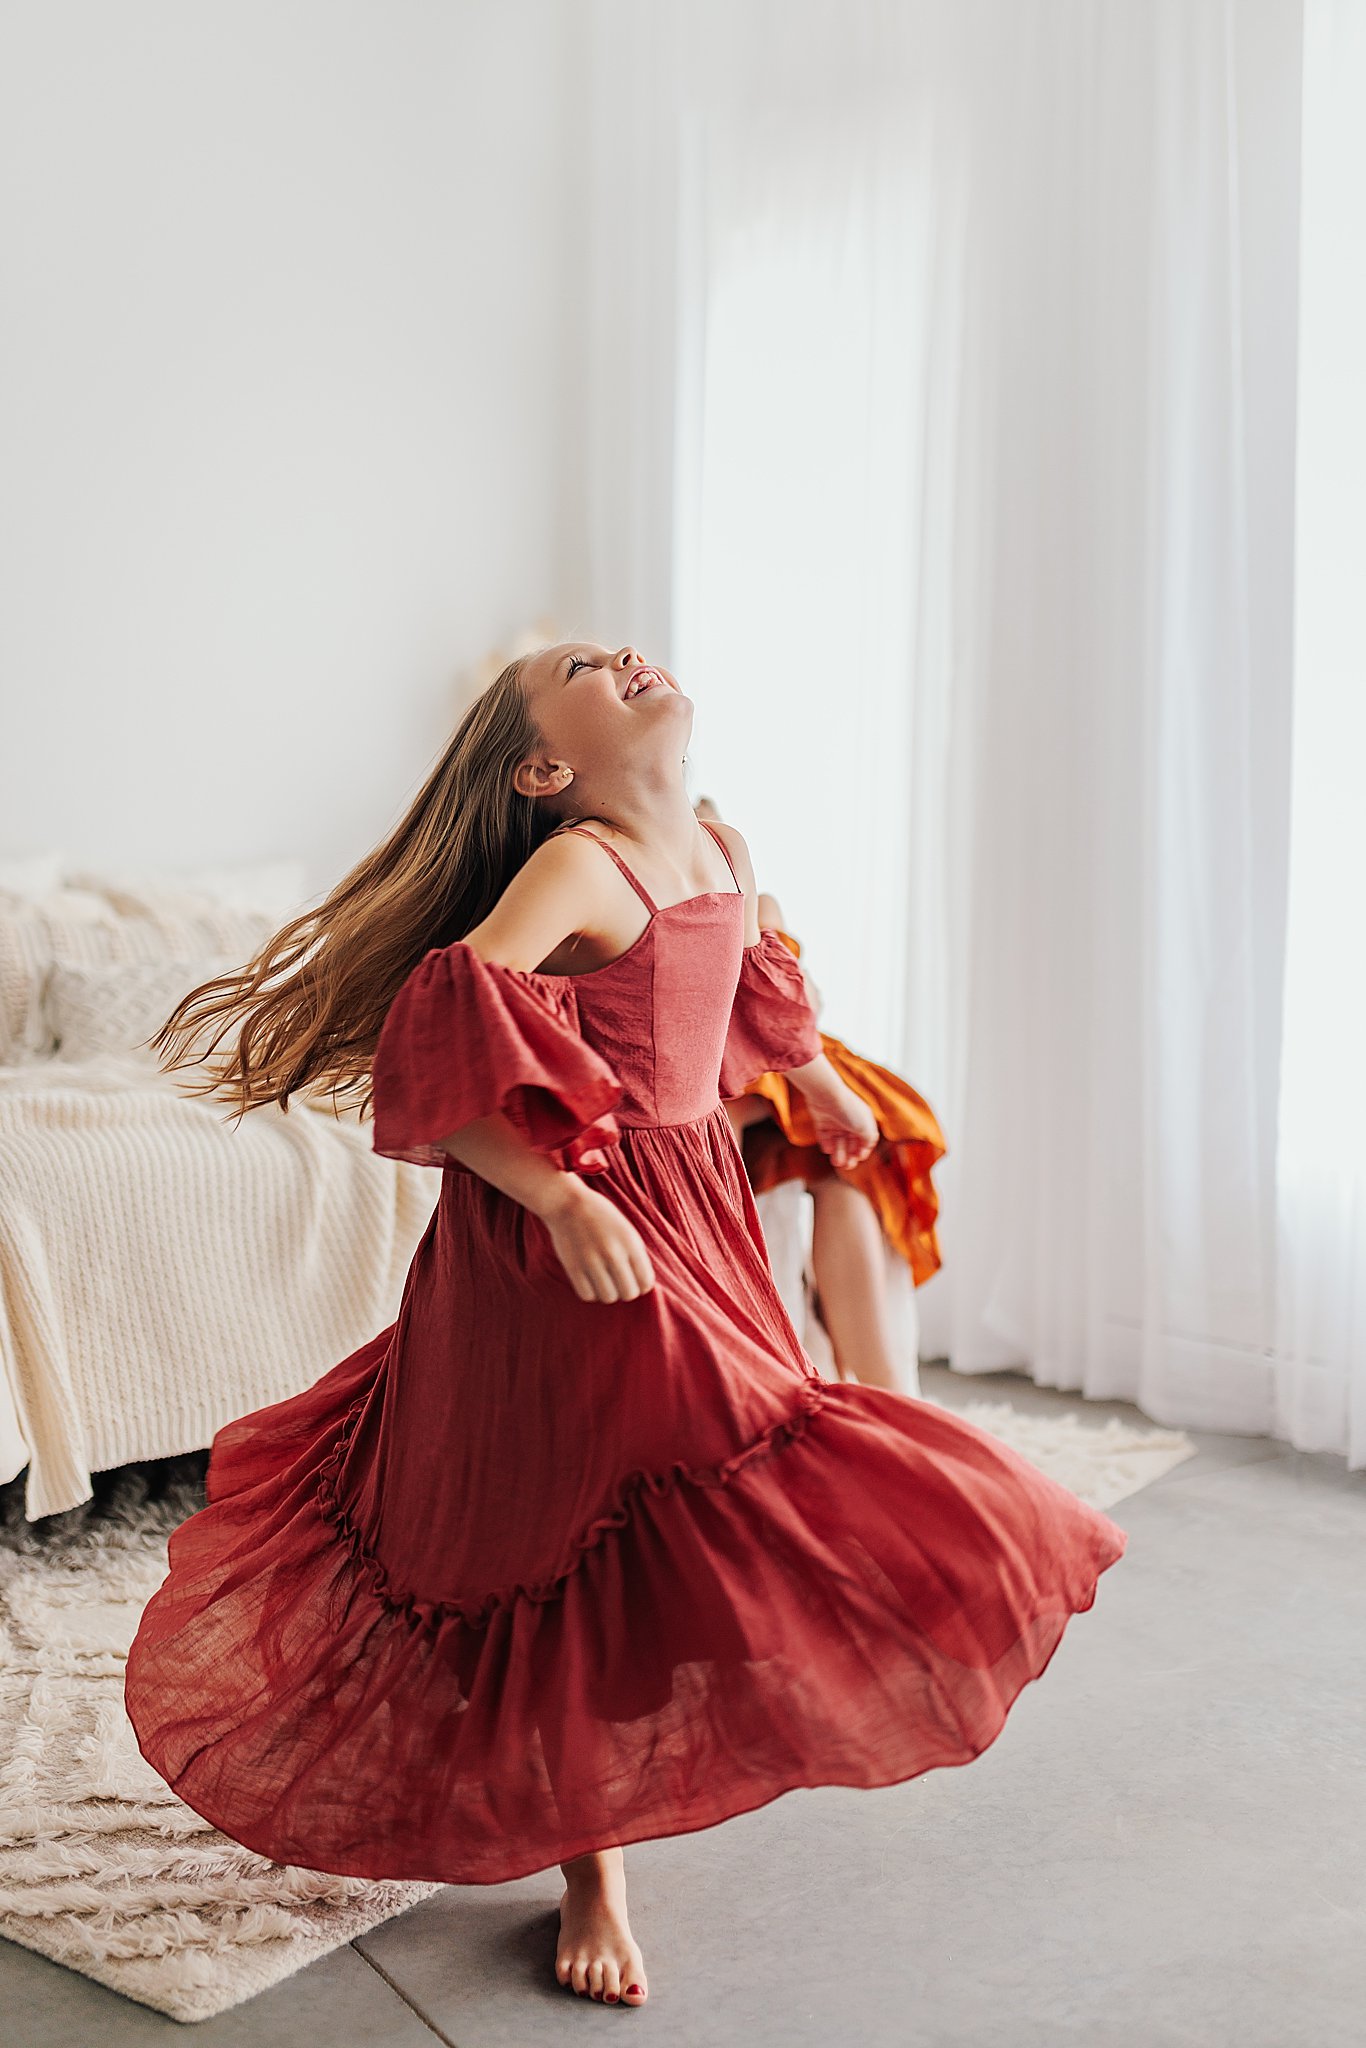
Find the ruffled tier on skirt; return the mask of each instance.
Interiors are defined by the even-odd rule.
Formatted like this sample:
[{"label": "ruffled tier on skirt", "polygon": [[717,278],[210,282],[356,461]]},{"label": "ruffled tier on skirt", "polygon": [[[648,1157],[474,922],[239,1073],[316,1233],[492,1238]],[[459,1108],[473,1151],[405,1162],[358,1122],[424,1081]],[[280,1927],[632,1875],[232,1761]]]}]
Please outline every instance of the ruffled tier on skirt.
[{"label": "ruffled tier on skirt", "polygon": [[550,1572],[454,1604],[417,1601],[391,1586],[331,1488],[350,1433],[387,1361],[386,1330],[300,1395],[231,1423],[214,1438],[206,1507],[171,1534],[169,1576],[145,1610],[127,1662],[126,1696],[143,1755],[192,1808],[244,1845],[280,1862],[365,1877],[487,1883],[518,1877],[596,1848],[703,1828],[802,1786],[882,1786],[973,1759],[995,1739],[1023,1686],[1046,1670],[1071,1615],[1092,1607],[1099,1576],[1124,1553],[1125,1532],[1001,1443],[937,1405],[872,1388],[810,1380],[794,1384],[792,1411],[719,1465],[631,1474]]}]

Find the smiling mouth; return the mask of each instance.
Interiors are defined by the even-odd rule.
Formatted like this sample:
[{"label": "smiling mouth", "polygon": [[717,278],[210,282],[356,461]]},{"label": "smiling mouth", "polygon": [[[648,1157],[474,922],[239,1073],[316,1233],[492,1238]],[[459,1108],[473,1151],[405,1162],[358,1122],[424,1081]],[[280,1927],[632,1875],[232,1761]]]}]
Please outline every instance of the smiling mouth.
[{"label": "smiling mouth", "polygon": [[624,693],[624,701],[628,701],[647,690],[654,688],[662,688],[667,689],[672,687],[658,671],[646,668],[636,672],[632,677]]}]

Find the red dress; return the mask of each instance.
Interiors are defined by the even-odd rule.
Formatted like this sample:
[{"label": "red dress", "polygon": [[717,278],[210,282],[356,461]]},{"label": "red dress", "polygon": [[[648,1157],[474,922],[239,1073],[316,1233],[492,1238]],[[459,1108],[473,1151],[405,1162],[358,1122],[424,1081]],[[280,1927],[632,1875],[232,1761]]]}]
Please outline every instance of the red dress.
[{"label": "red dress", "polygon": [[[127,1661],[126,1704],[143,1755],[188,1805],[245,1846],[275,1860],[337,1873],[466,1883],[509,1880],[598,1847],[704,1828],[802,1785],[883,1786],[980,1754],[1126,1545],[1124,1531],[998,1441],[932,1402],[820,1377],[787,1320],[722,1095],[815,1056],[820,1040],[794,955],[771,933],[744,948],[742,894],[717,890],[659,908],[603,840],[651,912],[642,936],[609,966],[572,977],[489,964],[461,940],[426,952],[393,999],[374,1060],[374,1150],[442,1168],[441,1198],[413,1258],[396,1321],[302,1393],[233,1421],[213,1438],[205,1506],[171,1533],[168,1574],[145,1608]],[[435,1147],[436,1140],[501,1109],[539,1150],[584,1175],[629,1217],[647,1244],[656,1284],[631,1302],[581,1301],[537,1216]]]}]

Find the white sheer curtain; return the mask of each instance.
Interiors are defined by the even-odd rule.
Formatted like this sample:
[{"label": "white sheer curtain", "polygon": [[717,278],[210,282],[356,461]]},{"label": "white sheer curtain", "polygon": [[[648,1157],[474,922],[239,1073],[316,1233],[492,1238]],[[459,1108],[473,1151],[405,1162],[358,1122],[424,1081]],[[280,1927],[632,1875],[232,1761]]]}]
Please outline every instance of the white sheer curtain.
[{"label": "white sheer curtain", "polygon": [[1361,582],[1366,553],[1366,6],[1359,0],[1306,0],[1299,360],[1295,666],[1291,862],[1280,1133],[1277,1433],[1306,1449],[1345,1450],[1351,1468],[1366,1468],[1366,960],[1358,919],[1366,886],[1366,603]]},{"label": "white sheer curtain", "polygon": [[1317,1400],[1277,1354],[1278,1122],[1289,856],[1300,0],[980,0],[629,7],[597,0],[589,100],[619,116],[596,141],[601,223],[590,272],[596,393],[590,422],[594,608],[606,634],[648,634],[698,698],[693,781],[743,827],[826,992],[828,1028],[906,1074],[936,1106],[952,1150],[939,1169],[945,1270],[920,1291],[923,1349],[968,1372],[1021,1363],[1043,1384],[1131,1398],[1164,1423],[1286,1434],[1288,1399]]}]

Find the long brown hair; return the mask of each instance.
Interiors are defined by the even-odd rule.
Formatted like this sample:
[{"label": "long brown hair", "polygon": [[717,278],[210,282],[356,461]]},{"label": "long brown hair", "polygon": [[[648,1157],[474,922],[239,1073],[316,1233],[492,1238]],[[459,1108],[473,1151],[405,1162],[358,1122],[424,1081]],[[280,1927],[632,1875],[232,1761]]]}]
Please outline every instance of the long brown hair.
[{"label": "long brown hair", "polygon": [[[514,767],[541,743],[522,685],[522,657],[510,662],[470,705],[433,770],[390,835],[337,883],[321,904],[292,918],[245,965],[200,984],[184,997],[148,1043],[165,1071],[194,1066],[200,1078],[185,1093],[228,1098],[239,1116],[271,1101],[287,1111],[290,1095],[330,1098],[335,1110],[369,1108],[371,1063],[386,1011],[402,982],[429,950],[459,940],[485,917],[531,852],[562,820],[549,806],[558,799],[525,797],[512,786]],[[210,1058],[240,1018],[240,1028],[217,1060]]]}]

